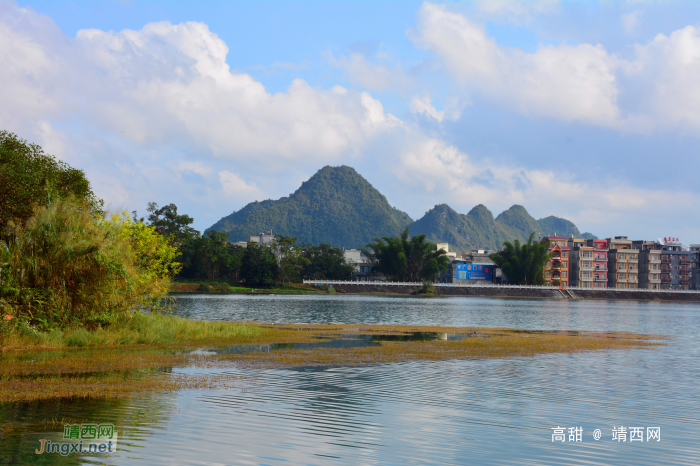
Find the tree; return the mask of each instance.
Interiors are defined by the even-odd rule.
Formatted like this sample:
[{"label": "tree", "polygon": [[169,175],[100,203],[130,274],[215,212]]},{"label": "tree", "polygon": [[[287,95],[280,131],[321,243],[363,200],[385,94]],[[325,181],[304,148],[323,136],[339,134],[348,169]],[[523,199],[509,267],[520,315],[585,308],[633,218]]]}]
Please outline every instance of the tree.
[{"label": "tree", "polygon": [[298,281],[303,267],[310,265],[310,260],[304,256],[304,250],[299,246],[294,244],[298,238],[291,237],[287,237],[280,235],[275,235],[274,247],[279,259],[279,266],[280,280],[284,283],[285,279],[287,282]]},{"label": "tree", "polygon": [[376,268],[392,279],[403,281],[420,281],[424,280],[431,281],[438,277],[439,272],[447,270],[449,260],[444,250],[436,250],[436,244],[426,240],[426,235],[419,235],[409,238],[409,230],[407,227],[400,236],[375,238],[375,242],[367,245],[371,252],[364,250],[365,254],[377,261]]},{"label": "tree", "polygon": [[307,263],[302,268],[302,276],[307,279],[332,280],[347,280],[351,278],[354,269],[351,265],[347,264],[344,258],[342,250],[325,243],[323,243],[318,246],[306,244],[301,245],[304,249],[303,257],[307,259]]},{"label": "tree", "polygon": [[18,138],[15,134],[5,131],[0,131],[0,238],[5,237],[9,224],[23,226],[39,207],[48,206],[51,200],[65,199],[72,196],[73,202],[91,210],[94,214],[103,215],[103,202],[96,197],[83,171],[70,166],[45,153],[41,147]]},{"label": "tree", "polygon": [[174,260],[179,253],[169,240],[156,232],[155,228],[134,221],[125,213],[105,219],[84,208],[84,204],[70,197],[53,200],[45,207],[37,207],[34,215],[21,225],[13,226],[7,240],[0,240],[0,311],[12,319],[0,321],[0,333],[10,325],[27,331],[35,327],[41,330],[79,326],[94,328],[106,326],[131,316],[130,311],[147,308],[152,309],[161,307],[161,299],[167,294],[171,277],[179,271],[179,264]]},{"label": "tree", "polygon": [[[154,202],[149,202],[147,210],[150,214],[148,218],[150,225],[154,226],[158,232],[165,236],[171,236],[176,243],[181,244],[190,239],[201,236],[199,232],[189,226],[194,222],[194,219],[186,214],[178,215],[176,205],[172,203],[158,209],[158,204]],[[136,218],[136,211],[133,211],[134,218]]]},{"label": "tree", "polygon": [[188,279],[222,279],[230,281],[238,281],[244,252],[244,248],[228,243],[226,233],[211,230],[206,232],[206,236],[198,236],[185,240],[181,247],[183,268],[179,276]]},{"label": "tree", "polygon": [[240,274],[241,278],[245,279],[247,285],[263,287],[269,287],[275,284],[278,276],[279,270],[277,259],[272,249],[264,245],[260,245],[253,243],[249,243],[243,254]]},{"label": "tree", "polygon": [[488,256],[500,267],[507,277],[509,282],[516,284],[539,285],[543,285],[545,281],[543,274],[544,265],[549,261],[548,242],[546,240],[540,243],[533,241],[535,233],[533,232],[530,236],[527,243],[521,245],[517,239],[512,243],[504,241],[502,250]]}]

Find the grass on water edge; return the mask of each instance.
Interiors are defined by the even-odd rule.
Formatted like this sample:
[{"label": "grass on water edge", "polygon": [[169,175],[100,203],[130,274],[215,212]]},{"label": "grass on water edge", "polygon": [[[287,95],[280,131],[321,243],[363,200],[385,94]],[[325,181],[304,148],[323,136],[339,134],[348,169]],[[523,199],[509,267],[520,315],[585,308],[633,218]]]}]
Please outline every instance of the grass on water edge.
[{"label": "grass on water edge", "polygon": [[[185,374],[171,370],[180,367],[223,368],[284,368],[318,366],[351,366],[426,360],[529,357],[547,353],[567,353],[616,349],[652,348],[663,344],[664,337],[620,332],[534,332],[510,329],[375,325],[280,325],[253,323],[196,322],[164,315],[135,314],[132,320],[121,328],[93,331],[79,330],[30,336],[5,335],[0,360],[0,402],[43,400],[52,398],[97,397],[113,398],[149,392],[186,389],[213,389],[245,386],[253,377],[230,374]],[[461,340],[395,341],[380,341],[377,346],[304,349],[285,349],[232,354],[228,353],[192,352],[194,348],[213,348],[241,344],[298,343],[328,341],[341,337],[364,336],[411,335],[417,331],[445,335],[455,333],[470,336]]]},{"label": "grass on water edge", "polygon": [[15,333],[0,335],[0,346],[3,351],[11,349],[50,349],[70,347],[97,347],[138,346],[143,345],[163,347],[168,346],[189,346],[222,342],[251,340],[265,333],[264,329],[254,326],[234,323],[193,321],[173,316],[158,314],[148,314],[137,312],[122,325],[115,325],[104,329],[90,330],[83,328],[24,334]]},{"label": "grass on water edge", "polygon": [[308,284],[293,283],[287,284],[277,284],[273,287],[267,288],[262,288],[244,285],[239,283],[235,284],[228,283],[224,281],[212,280],[191,281],[187,280],[177,280],[171,283],[170,292],[175,293],[245,293],[282,294],[301,293],[305,294],[312,293],[316,294],[332,292],[335,290]]}]

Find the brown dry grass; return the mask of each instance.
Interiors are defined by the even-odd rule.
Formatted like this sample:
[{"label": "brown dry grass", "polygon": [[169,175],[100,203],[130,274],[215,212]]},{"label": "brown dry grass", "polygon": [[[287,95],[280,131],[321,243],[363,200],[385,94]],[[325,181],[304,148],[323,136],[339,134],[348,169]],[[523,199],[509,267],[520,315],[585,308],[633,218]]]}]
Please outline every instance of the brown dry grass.
[{"label": "brown dry grass", "polygon": [[410,335],[415,332],[472,335],[461,340],[405,341],[382,341],[377,346],[342,348],[288,349],[237,354],[212,354],[192,353],[191,349],[199,345],[190,345],[184,340],[179,347],[163,348],[148,348],[141,344],[131,347],[46,350],[4,350],[0,359],[0,402],[42,400],[54,398],[87,397],[119,397],[154,391],[244,386],[249,379],[234,375],[201,374],[193,375],[170,372],[177,367],[224,368],[228,367],[251,368],[289,368],[305,366],[357,366],[423,360],[529,357],[549,353],[567,353],[621,349],[653,348],[663,344],[664,337],[620,332],[605,333],[585,332],[534,332],[512,329],[363,325],[281,325],[246,323],[258,331],[245,332],[226,341],[217,340],[215,347],[243,344],[301,343],[326,341],[356,335]]}]

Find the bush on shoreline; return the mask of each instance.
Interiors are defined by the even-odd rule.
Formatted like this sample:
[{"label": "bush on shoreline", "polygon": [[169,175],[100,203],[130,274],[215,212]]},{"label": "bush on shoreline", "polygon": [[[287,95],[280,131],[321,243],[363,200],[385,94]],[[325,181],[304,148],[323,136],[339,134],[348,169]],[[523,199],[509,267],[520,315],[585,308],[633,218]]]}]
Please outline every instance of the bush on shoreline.
[{"label": "bush on shoreline", "polygon": [[70,197],[35,209],[35,214],[22,226],[12,227],[5,240],[0,240],[0,307],[3,317],[0,321],[0,331],[16,330],[23,333],[73,327],[85,327],[94,329],[130,318],[130,311],[143,308],[153,309],[160,307],[161,299],[168,293],[170,277],[177,272],[179,264],[173,262],[178,250],[167,239],[156,233],[154,228],[133,221],[125,214],[112,216],[109,221],[97,216],[81,202]]}]

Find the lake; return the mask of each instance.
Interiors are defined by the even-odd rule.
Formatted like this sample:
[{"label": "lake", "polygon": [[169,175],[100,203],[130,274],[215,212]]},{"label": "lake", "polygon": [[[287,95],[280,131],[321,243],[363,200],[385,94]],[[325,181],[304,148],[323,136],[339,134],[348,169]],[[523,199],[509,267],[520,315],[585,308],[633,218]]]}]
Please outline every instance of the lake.
[{"label": "lake", "polygon": [[[631,465],[700,464],[700,304],[617,301],[472,298],[432,298],[355,296],[179,295],[176,314],[199,320],[337,324],[389,324],[494,327],[554,330],[624,331],[670,335],[669,345],[653,349],[615,350],[598,353],[556,354],[501,360],[425,361],[367,367],[302,368],[294,370],[219,370],[250,377],[242,387],[224,390],[189,390],[121,400],[73,401],[3,404],[0,408],[0,423],[22,423],[26,428],[0,433],[0,461],[4,464],[190,464],[213,465],[236,464],[266,465],[311,464],[627,464]],[[85,422],[113,422],[120,438],[116,454],[87,455],[34,455],[41,431],[62,431],[61,424],[48,430],[41,420],[79,419]],[[612,429],[625,426],[626,442],[612,440]],[[582,427],[581,441],[569,441],[569,427]],[[565,428],[565,441],[552,442],[554,428]],[[632,441],[631,427],[643,427],[643,441]],[[647,441],[648,427],[658,427],[659,438]],[[602,438],[595,440],[593,430],[600,429]]]}]

